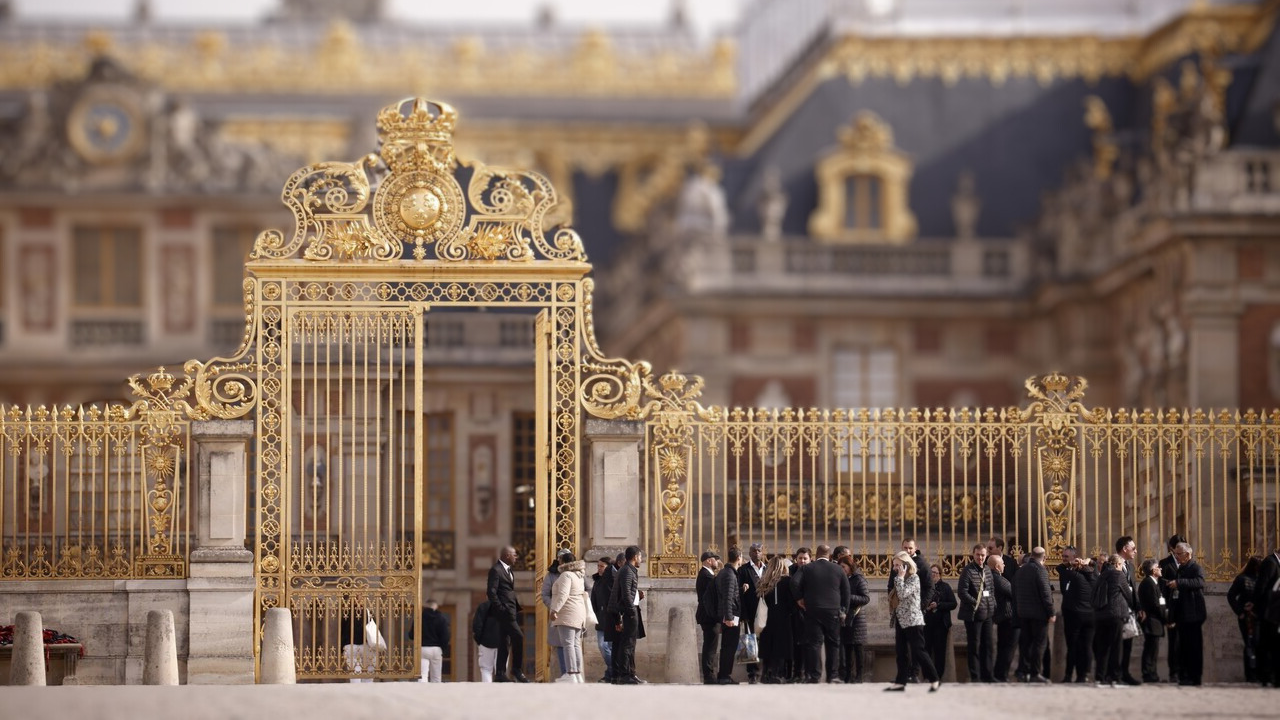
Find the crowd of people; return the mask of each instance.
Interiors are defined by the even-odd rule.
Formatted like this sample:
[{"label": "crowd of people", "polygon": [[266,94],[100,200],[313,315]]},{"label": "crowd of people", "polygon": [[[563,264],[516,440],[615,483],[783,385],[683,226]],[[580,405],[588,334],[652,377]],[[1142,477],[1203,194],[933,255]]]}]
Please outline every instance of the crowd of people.
[{"label": "crowd of people", "polygon": [[[907,538],[891,559],[887,590],[898,672],[886,691],[900,692],[916,681],[936,692],[947,667],[953,611],[964,627],[969,682],[1050,682],[1049,633],[1059,618],[1064,626],[1065,674],[1059,681],[1114,687],[1162,681],[1157,664],[1161,640],[1167,645],[1167,682],[1196,687],[1203,682],[1203,626],[1207,618],[1205,575],[1186,539],[1177,534],[1167,541],[1168,557],[1139,562],[1136,544],[1128,535],[1115,540],[1114,553],[1089,557],[1068,545],[1057,568],[1057,599],[1043,548],[1037,547],[1015,560],[998,537],[973,546],[953,591],[939,564],[929,564],[913,539]],[[703,552],[695,586],[702,643],[698,666],[705,684],[734,684],[734,665],[744,664],[748,683],[860,683],[865,677],[869,585],[849,547],[823,545],[770,556],[761,543],[752,543],[744,555],[736,546],[725,553]],[[583,682],[582,641],[587,630],[596,627],[596,644],[606,668],[602,683],[640,684],[635,668],[635,644],[644,634],[639,571],[644,553],[634,545],[615,558],[599,558],[589,591],[585,582],[585,562],[562,550],[546,574],[541,595],[550,615],[549,643],[555,648],[563,682]],[[1280,551],[1263,558],[1251,558],[1229,589],[1227,601],[1237,617],[1244,646],[1244,675],[1251,682],[1280,687]],[[488,601],[478,609],[474,627],[484,680],[528,682],[520,670],[523,641],[513,575],[514,551],[508,547],[489,573]],[[1141,680],[1130,673],[1133,643],[1142,635]]]}]

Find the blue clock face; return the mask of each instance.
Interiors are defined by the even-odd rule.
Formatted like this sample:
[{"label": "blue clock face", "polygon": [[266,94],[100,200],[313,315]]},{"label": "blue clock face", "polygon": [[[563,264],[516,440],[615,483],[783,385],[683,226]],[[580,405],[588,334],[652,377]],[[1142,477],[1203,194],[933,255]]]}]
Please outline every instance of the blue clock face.
[{"label": "blue clock face", "polygon": [[124,161],[132,157],[142,148],[145,122],[141,99],[127,89],[107,86],[97,88],[87,93],[73,109],[69,118],[68,129],[69,138],[73,146],[90,163],[108,163]]},{"label": "blue clock face", "polygon": [[119,155],[127,148],[135,130],[133,118],[124,108],[116,104],[105,102],[98,102],[88,108],[81,121],[82,131],[89,144],[104,155]]}]

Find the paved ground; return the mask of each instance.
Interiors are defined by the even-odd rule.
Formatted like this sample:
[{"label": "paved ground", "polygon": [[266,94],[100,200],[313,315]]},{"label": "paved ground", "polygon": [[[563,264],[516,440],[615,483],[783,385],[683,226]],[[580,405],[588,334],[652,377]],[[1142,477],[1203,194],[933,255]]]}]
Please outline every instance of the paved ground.
[{"label": "paved ground", "polygon": [[936,695],[927,693],[927,686],[911,686],[905,694],[883,692],[884,684],[848,686],[764,686],[712,687],[655,685],[620,687],[601,685],[515,685],[378,683],[351,685],[141,687],[135,686],[0,688],[0,718],[48,718],[86,720],[101,718],[203,720],[318,718],[463,718],[516,720],[590,718],[594,720],[635,719],[756,720],[760,718],[895,717],[888,712],[948,720],[1043,717],[1094,720],[1106,718],[1280,718],[1280,690],[1241,686],[1219,686],[1193,689],[1162,685],[1100,690],[1089,686],[988,686],[944,685]]}]

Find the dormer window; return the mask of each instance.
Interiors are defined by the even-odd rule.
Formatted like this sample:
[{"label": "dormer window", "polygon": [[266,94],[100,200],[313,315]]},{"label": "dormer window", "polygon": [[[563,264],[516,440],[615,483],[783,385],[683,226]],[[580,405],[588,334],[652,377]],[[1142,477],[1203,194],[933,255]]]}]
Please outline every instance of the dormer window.
[{"label": "dormer window", "polygon": [[809,221],[809,232],[815,239],[833,243],[906,243],[916,236],[916,221],[907,204],[907,189],[913,169],[909,158],[894,147],[892,129],[873,113],[864,110],[839,132],[840,146],[820,160],[815,170],[820,200]]}]

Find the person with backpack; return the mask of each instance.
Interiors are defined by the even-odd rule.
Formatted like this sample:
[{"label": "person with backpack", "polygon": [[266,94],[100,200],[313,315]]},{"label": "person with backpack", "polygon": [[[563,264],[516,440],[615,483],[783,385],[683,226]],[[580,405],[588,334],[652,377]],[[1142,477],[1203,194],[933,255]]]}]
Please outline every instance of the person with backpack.
[{"label": "person with backpack", "polygon": [[1092,604],[1095,614],[1095,637],[1094,644],[1096,685],[1100,687],[1107,685],[1115,688],[1122,680],[1121,658],[1122,652],[1122,628],[1129,616],[1132,604],[1132,587],[1125,573],[1126,561],[1122,555],[1116,554],[1110,557],[1094,586]]}]

